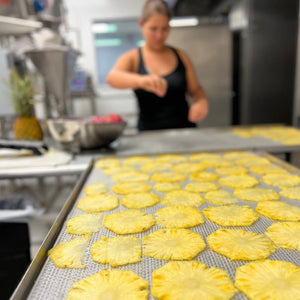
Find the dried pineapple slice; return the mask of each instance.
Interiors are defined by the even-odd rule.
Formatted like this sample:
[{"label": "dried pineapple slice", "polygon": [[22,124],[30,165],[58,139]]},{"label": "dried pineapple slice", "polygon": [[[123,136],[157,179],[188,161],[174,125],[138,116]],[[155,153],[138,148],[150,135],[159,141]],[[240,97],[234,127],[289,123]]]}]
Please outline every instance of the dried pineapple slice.
[{"label": "dried pineapple slice", "polygon": [[254,177],[247,175],[232,175],[221,178],[220,177],[219,183],[223,186],[229,187],[232,188],[244,188],[256,186],[259,183],[257,179]]},{"label": "dried pineapple slice", "polygon": [[111,175],[117,174],[120,173],[136,171],[137,170],[133,167],[127,166],[117,166],[119,167],[114,167],[108,168],[103,170],[103,173],[110,176]]},{"label": "dried pineapple slice", "polygon": [[148,174],[136,171],[131,171],[133,172],[128,172],[120,173],[113,175],[112,178],[113,181],[124,182],[130,182],[141,181],[145,181],[149,180],[150,176]]},{"label": "dried pineapple slice", "polygon": [[270,189],[258,188],[247,188],[243,189],[238,189],[234,191],[234,195],[242,200],[259,202],[260,201],[264,201],[277,200],[280,198],[278,194],[275,190]]},{"label": "dried pineapple slice", "polygon": [[281,190],[280,192],[280,196],[281,195],[290,199],[296,200],[300,200],[300,187],[289,187],[291,188],[286,188]]},{"label": "dried pineapple slice", "polygon": [[138,167],[146,163],[149,163],[153,161],[153,159],[147,156],[130,156],[132,157],[125,158],[123,162],[124,165],[129,166],[133,166]]},{"label": "dried pineapple slice", "polygon": [[180,191],[172,191],[166,194],[164,198],[161,201],[162,204],[167,205],[175,205],[194,206],[199,206],[203,204],[204,202],[203,198],[199,195],[199,194],[187,191],[182,190]]},{"label": "dried pineapple slice", "polygon": [[204,215],[211,221],[221,226],[248,226],[252,225],[256,221],[257,221],[259,217],[257,213],[249,206],[227,205],[228,206],[208,207],[203,210]]},{"label": "dried pineapple slice", "polygon": [[237,198],[233,196],[233,194],[227,191],[223,190],[219,190],[215,191],[211,191],[206,193],[204,197],[205,199],[211,202],[216,205],[224,205],[233,204],[237,202],[238,200]]},{"label": "dried pineapple slice", "polygon": [[287,221],[299,221],[300,219],[300,209],[299,207],[293,206],[281,201],[264,201],[257,204],[256,211],[259,213],[269,218],[274,220]]},{"label": "dried pineapple slice", "polygon": [[111,238],[107,238],[102,235],[101,240],[97,241],[91,246],[90,250],[93,260],[97,262],[102,264],[107,263],[114,267],[131,263],[135,263],[141,261],[141,246],[139,238],[135,236],[118,236]]},{"label": "dried pineapple slice", "polygon": [[81,210],[87,212],[96,212],[109,211],[119,206],[118,198],[116,196],[108,194],[98,194],[100,195],[87,196],[79,200],[76,207]]},{"label": "dried pineapple slice", "polygon": [[261,179],[261,181],[269,185],[278,187],[282,188],[287,187],[292,187],[298,185],[300,182],[300,177],[296,175],[290,174],[286,174],[279,173],[275,174],[270,174],[264,175]]},{"label": "dried pineapple slice", "polygon": [[98,159],[95,163],[95,167],[99,169],[106,169],[114,167],[119,167],[121,164],[119,160],[120,159],[114,158],[100,158],[102,159]]},{"label": "dried pineapple slice", "polygon": [[192,192],[201,193],[210,191],[217,190],[219,189],[219,185],[215,183],[211,182],[190,182],[192,183],[188,183],[185,187],[186,190]]},{"label": "dried pineapple slice", "polygon": [[275,173],[286,173],[286,170],[278,166],[262,164],[258,164],[260,165],[254,165],[250,167],[250,171],[253,173],[261,175],[263,175]]},{"label": "dried pineapple slice", "polygon": [[161,172],[159,173],[154,173],[151,178],[153,181],[160,182],[175,182],[184,181],[188,178],[187,177],[185,174],[176,172]]},{"label": "dried pineapple slice", "polygon": [[206,152],[201,152],[203,153],[196,153],[191,155],[190,158],[191,161],[201,161],[206,159],[210,159],[219,158],[221,157],[219,154]]},{"label": "dried pineapple slice", "polygon": [[230,152],[226,152],[223,157],[226,159],[231,160],[238,160],[244,158],[254,158],[257,156],[253,154],[248,152],[240,151],[228,151]]},{"label": "dried pineapple slice", "polygon": [[187,162],[185,163],[181,163],[174,166],[173,169],[175,172],[184,173],[194,173],[202,171],[207,167],[200,163],[191,163]]},{"label": "dried pineapple slice", "polygon": [[157,161],[160,162],[165,163],[169,163],[174,164],[183,162],[187,160],[187,157],[183,156],[185,155],[175,154],[165,154],[157,156]]},{"label": "dried pineapple slice", "polygon": [[84,190],[85,194],[89,196],[91,195],[95,195],[104,193],[108,192],[108,185],[105,183],[93,183],[95,184],[90,184],[85,187]]},{"label": "dried pineapple slice", "polygon": [[70,219],[66,222],[67,233],[71,234],[80,235],[98,232],[100,230],[102,221],[102,213],[96,213],[92,214],[85,214],[79,215]]},{"label": "dried pineapple slice", "polygon": [[167,163],[155,162],[151,162],[149,163],[143,164],[141,167],[141,169],[143,172],[152,173],[156,172],[171,171],[173,166],[171,165],[173,164]]},{"label": "dried pineapple slice", "polygon": [[232,166],[230,167],[222,167],[216,168],[216,172],[222,175],[240,175],[247,174],[248,172],[248,171],[245,167],[239,166]]},{"label": "dried pineapple slice", "polygon": [[267,158],[261,157],[247,157],[249,158],[244,158],[238,159],[235,161],[237,164],[245,167],[249,167],[260,164],[262,165],[262,164],[266,165],[270,164],[270,162]]},{"label": "dried pineapple slice", "polygon": [[148,183],[144,182],[120,182],[112,187],[112,189],[116,194],[120,194],[125,195],[131,193],[145,192],[149,192],[152,188],[152,185]]},{"label": "dried pineapple slice", "polygon": [[201,162],[203,165],[209,168],[216,168],[225,167],[229,167],[233,166],[233,162],[228,160],[226,160],[220,157],[221,158],[210,158],[206,159]]},{"label": "dried pineapple slice", "polygon": [[133,210],[124,211],[117,213],[110,214],[105,216],[103,225],[110,230],[118,234],[124,234],[137,233],[146,231],[150,228],[155,224],[155,220],[153,216],[148,214],[145,212],[140,210],[136,210],[132,209]]},{"label": "dried pineapple slice", "polygon": [[202,213],[197,209],[193,207],[183,206],[171,206],[163,208],[157,210],[155,214],[156,222],[159,226],[170,228],[184,228],[196,226],[200,224],[204,223],[204,219]]},{"label": "dried pineapple slice", "polygon": [[94,300],[107,299],[113,300],[117,299],[128,300],[148,300],[148,282],[137,274],[130,270],[124,270],[114,269],[112,270],[102,270],[99,272],[89,276],[74,283],[70,289],[68,294],[65,300],[80,300],[85,299]]},{"label": "dried pineapple slice", "polygon": [[212,250],[229,258],[232,260],[253,260],[262,259],[267,257],[276,250],[275,246],[271,240],[267,236],[263,234],[258,234],[250,231],[246,231],[241,229],[219,229],[207,237],[207,241],[211,250]]},{"label": "dried pineapple slice", "polygon": [[215,173],[207,171],[203,171],[203,172],[192,173],[190,176],[191,179],[197,181],[204,182],[215,181],[219,179],[219,175]]},{"label": "dried pineapple slice", "polygon": [[201,235],[192,231],[185,229],[159,229],[154,232],[144,237],[142,241],[143,245],[143,253],[145,256],[152,257],[157,259],[170,260],[168,259],[177,260],[189,260],[193,258],[201,252],[206,246],[204,241]]},{"label": "dried pineapple slice", "polygon": [[269,226],[265,234],[279,247],[285,248],[288,249],[292,249],[300,251],[300,222],[277,222]]},{"label": "dried pineapple slice", "polygon": [[53,248],[48,251],[48,256],[53,262],[56,267],[63,268],[84,268],[87,266],[82,264],[84,257],[85,248],[86,249],[91,238],[91,234],[86,235],[82,236],[73,239],[69,241],[63,242],[59,244]]},{"label": "dried pineapple slice", "polygon": [[160,192],[168,192],[173,191],[180,190],[182,189],[182,185],[179,183],[175,182],[173,183],[169,182],[166,182],[162,183],[156,183],[153,188],[157,191]]},{"label": "dried pineapple slice", "polygon": [[282,261],[263,260],[248,263],[236,269],[235,286],[245,294],[250,300],[264,300],[266,299],[279,300],[287,299],[300,300],[300,268],[290,262]]},{"label": "dried pineapple slice", "polygon": [[209,299],[227,300],[232,298],[237,291],[234,287],[228,275],[224,270],[214,267],[208,268],[204,263],[194,260],[192,261],[172,261],[167,263],[163,266],[153,271],[152,276],[152,285],[151,292],[154,297],[158,299],[171,300],[190,299],[188,300]]},{"label": "dried pineapple slice", "polygon": [[122,205],[123,205],[128,208],[134,208],[139,209],[141,208],[150,207],[156,204],[160,201],[160,198],[156,195],[152,193],[131,193],[133,194],[128,194],[122,197],[121,200]]}]

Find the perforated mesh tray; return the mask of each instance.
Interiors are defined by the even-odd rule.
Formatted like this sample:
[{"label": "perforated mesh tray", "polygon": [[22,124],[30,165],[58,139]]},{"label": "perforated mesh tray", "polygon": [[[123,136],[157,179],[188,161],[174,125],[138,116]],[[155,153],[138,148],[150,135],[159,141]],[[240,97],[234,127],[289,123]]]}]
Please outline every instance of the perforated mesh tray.
[{"label": "perforated mesh tray", "polygon": [[[108,264],[100,264],[93,261],[89,252],[90,246],[102,236],[112,237],[117,235],[102,226],[99,232],[93,235],[88,248],[86,250],[84,263],[88,266],[84,269],[68,269],[56,268],[50,259],[47,258],[36,280],[31,289],[28,299],[64,299],[73,283],[103,269],[112,269]],[[209,267],[214,266],[226,270],[234,283],[235,269],[248,262],[242,260],[236,261],[232,261],[224,256],[211,251],[207,245],[206,249],[198,255],[195,259],[205,263]],[[143,256],[141,262],[120,267],[119,268],[125,270],[131,270],[147,280],[151,287],[151,275],[153,270],[164,265],[167,262]],[[75,207],[77,200],[84,196],[83,188],[87,185],[98,182],[107,182],[113,195],[111,188],[115,183],[99,169],[92,167],[91,171],[88,175],[79,193],[75,203],[64,222],[69,219],[75,216],[84,213]],[[300,267],[300,254],[298,251],[279,248],[268,258],[272,260],[283,260],[291,262]],[[274,221],[260,215],[259,220],[251,226],[243,227],[225,227],[228,228],[240,228],[258,233],[264,233],[266,230]],[[206,219],[204,224],[189,229],[202,235],[205,240],[208,235],[222,227],[213,223]],[[274,165],[280,165],[292,173],[300,174],[299,170],[270,155],[264,154],[257,154],[266,157],[271,160]],[[60,232],[53,246],[71,239],[71,235],[67,234],[65,225],[63,224],[62,228],[58,228]],[[152,207],[143,209],[146,213],[155,214],[156,210],[163,207],[162,203]],[[144,236],[162,227],[156,225],[144,233],[136,234],[141,240]],[[300,201],[290,200],[281,196],[280,200],[295,206],[300,206]],[[245,201],[240,200],[237,205],[248,205],[255,209],[257,202]],[[121,204],[118,208],[112,211],[103,213],[103,216],[126,209]],[[239,292],[231,299],[247,299],[247,297]],[[256,187],[270,188],[278,191],[280,189],[261,183]],[[205,202],[200,208],[200,210],[213,204]],[[162,197],[165,193],[153,192]],[[260,176],[250,173],[248,173],[258,179]],[[233,189],[221,187],[221,189],[233,191]],[[154,299],[151,295],[149,290],[149,299]],[[189,182],[185,181],[182,186]],[[125,157],[120,157],[121,160]]]}]

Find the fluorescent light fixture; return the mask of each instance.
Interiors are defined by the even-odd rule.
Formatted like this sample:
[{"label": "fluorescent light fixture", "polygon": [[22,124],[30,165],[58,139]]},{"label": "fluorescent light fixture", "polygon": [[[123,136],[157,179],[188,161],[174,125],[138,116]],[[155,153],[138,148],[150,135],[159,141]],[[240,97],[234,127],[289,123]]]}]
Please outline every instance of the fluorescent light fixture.
[{"label": "fluorescent light fixture", "polygon": [[109,33],[116,32],[117,30],[117,26],[116,24],[100,23],[96,23],[92,24],[92,32],[95,33]]},{"label": "fluorescent light fixture", "polygon": [[172,27],[187,27],[196,26],[200,23],[199,22],[198,18],[194,17],[187,17],[185,18],[174,18],[170,20],[169,25]]},{"label": "fluorescent light fixture", "polygon": [[144,40],[140,40],[136,43],[138,47],[143,47],[141,46],[145,45],[145,41]]},{"label": "fluorescent light fixture", "polygon": [[97,47],[111,47],[120,46],[122,44],[122,40],[118,38],[113,38],[109,39],[99,39],[95,40],[94,45]]}]

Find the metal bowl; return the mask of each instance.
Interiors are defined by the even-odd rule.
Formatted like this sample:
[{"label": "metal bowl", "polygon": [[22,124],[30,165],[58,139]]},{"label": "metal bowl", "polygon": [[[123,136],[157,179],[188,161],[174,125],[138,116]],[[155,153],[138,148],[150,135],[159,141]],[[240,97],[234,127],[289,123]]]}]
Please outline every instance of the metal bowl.
[{"label": "metal bowl", "polygon": [[85,121],[81,121],[66,119],[51,119],[46,121],[48,130],[52,138],[62,146],[62,148],[74,148],[78,147],[82,149],[93,149],[97,148],[106,147],[114,141],[121,136],[126,126],[126,122],[112,123],[93,123]]}]

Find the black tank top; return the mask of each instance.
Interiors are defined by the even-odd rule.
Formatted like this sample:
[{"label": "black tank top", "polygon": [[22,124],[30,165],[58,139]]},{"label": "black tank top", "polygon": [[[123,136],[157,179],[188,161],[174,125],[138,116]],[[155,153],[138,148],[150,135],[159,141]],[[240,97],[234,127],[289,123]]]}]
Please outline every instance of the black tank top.
[{"label": "black tank top", "polygon": [[[168,89],[166,94],[162,99],[153,93],[140,89],[134,90],[136,96],[138,101],[139,109],[138,129],[141,131],[144,130],[151,130],[177,128],[195,127],[195,124],[188,121],[188,112],[189,108],[185,96],[187,88],[185,73],[185,67],[177,52],[174,48],[171,48],[174,52],[177,58],[178,63],[176,69],[169,74],[163,76],[167,81],[168,85]],[[144,64],[141,48],[139,48],[139,63],[138,74],[149,74]]]}]

